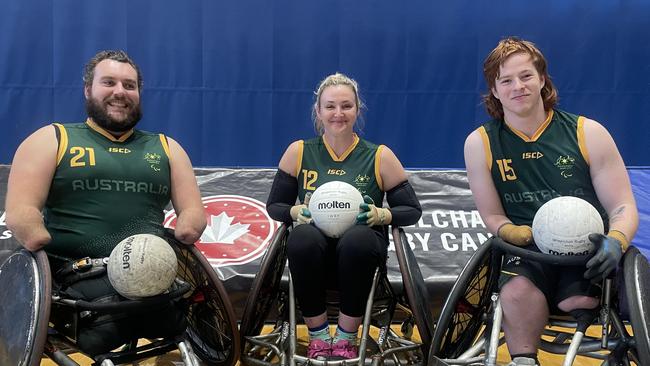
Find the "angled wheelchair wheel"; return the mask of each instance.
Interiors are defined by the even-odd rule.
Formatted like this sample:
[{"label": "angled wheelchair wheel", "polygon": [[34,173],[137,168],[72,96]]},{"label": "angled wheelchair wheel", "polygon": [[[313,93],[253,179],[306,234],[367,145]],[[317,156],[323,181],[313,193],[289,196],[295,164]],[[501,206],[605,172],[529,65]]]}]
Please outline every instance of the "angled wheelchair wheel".
[{"label": "angled wheelchair wheel", "polygon": [[258,336],[262,330],[265,320],[271,312],[273,305],[277,303],[280,290],[280,284],[287,260],[287,247],[288,229],[286,224],[282,224],[275,233],[273,238],[261,262],[260,268],[255,277],[244,308],[240,330],[243,345],[245,349],[245,336]]},{"label": "angled wheelchair wheel", "polygon": [[650,294],[647,289],[650,288],[650,266],[647,259],[634,247],[630,247],[625,254],[623,266],[625,287],[630,315],[630,319],[634,335],[634,349],[636,352],[636,356],[641,365],[650,365]]},{"label": "angled wheelchair wheel", "polygon": [[488,240],[474,253],[462,270],[445,302],[433,336],[429,356],[436,356],[442,358],[454,358],[460,355],[475,342],[485,323],[485,317],[491,305],[491,293],[496,289],[498,277],[500,270],[500,263],[493,256],[492,240]]},{"label": "angled wheelchair wheel", "polygon": [[239,357],[240,347],[240,340],[235,315],[227,293],[221,281],[212,267],[197,248],[193,245],[186,245],[177,243],[173,246],[178,259],[178,265],[177,276],[191,285],[191,292],[184,298],[188,309],[186,317],[188,324],[186,335],[196,355],[208,365],[234,365]]},{"label": "angled wheelchair wheel", "polygon": [[40,364],[47,334],[51,301],[51,277],[48,259],[46,254],[43,250],[33,253],[23,249],[18,249],[5,260],[0,267],[0,309],[0,365],[36,366]]},{"label": "angled wheelchair wheel", "polygon": [[434,320],[428,306],[428,292],[422,275],[415,256],[409,245],[404,232],[402,228],[394,227],[392,231],[393,240],[404,287],[404,291],[408,301],[410,309],[414,317],[422,343],[422,349],[425,359],[433,336],[433,330]]}]

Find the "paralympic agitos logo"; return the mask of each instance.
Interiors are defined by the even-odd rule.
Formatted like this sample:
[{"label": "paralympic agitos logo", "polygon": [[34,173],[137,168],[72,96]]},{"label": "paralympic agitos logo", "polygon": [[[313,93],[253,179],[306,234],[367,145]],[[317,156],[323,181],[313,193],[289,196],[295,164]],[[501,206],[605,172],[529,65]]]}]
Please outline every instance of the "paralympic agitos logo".
[{"label": "paralympic agitos logo", "polygon": [[[266,212],[264,203],[248,197],[236,195],[217,195],[202,198],[205,210],[206,219],[208,224],[199,241],[195,244],[213,266],[238,265],[247,263],[259,257],[263,254],[279,224],[270,218]],[[176,223],[176,213],[172,210],[165,215],[164,227],[174,228]]]}]

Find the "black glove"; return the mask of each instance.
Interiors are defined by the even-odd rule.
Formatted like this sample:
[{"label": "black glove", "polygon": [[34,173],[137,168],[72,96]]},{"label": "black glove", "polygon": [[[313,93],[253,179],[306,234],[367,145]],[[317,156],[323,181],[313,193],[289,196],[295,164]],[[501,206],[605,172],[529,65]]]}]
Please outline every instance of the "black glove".
[{"label": "black glove", "polygon": [[586,264],[587,269],[584,274],[585,278],[590,280],[595,283],[601,281],[617,268],[619,261],[621,260],[622,254],[621,242],[615,238],[601,234],[589,234],[589,240],[595,244],[598,249],[596,253]]}]

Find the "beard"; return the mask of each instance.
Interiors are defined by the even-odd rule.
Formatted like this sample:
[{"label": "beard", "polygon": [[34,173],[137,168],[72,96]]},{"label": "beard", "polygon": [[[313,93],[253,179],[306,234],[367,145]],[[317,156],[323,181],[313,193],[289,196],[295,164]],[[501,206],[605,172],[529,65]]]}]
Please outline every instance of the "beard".
[{"label": "beard", "polygon": [[[117,99],[125,103],[130,107],[126,116],[122,119],[117,119],[108,114],[107,109],[102,101],[97,100],[92,95],[86,99],[86,111],[88,116],[99,126],[107,131],[120,133],[128,131],[134,127],[139,122],[142,117],[142,113],[140,104],[135,105],[130,101],[124,98]],[[110,100],[106,100],[107,103]]]}]

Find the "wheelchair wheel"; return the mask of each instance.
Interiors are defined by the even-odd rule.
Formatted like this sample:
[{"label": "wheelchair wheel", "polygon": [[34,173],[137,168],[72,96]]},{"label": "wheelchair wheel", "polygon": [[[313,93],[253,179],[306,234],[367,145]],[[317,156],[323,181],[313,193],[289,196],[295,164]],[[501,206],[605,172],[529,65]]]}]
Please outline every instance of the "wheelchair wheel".
[{"label": "wheelchair wheel", "polygon": [[265,320],[271,311],[273,305],[277,302],[280,291],[280,284],[287,259],[287,246],[288,230],[286,224],[282,224],[276,232],[261,262],[260,268],[253,281],[252,288],[248,295],[242,318],[240,329],[241,341],[245,348],[245,336],[254,336],[259,335],[262,330]]},{"label": "wheelchair wheel", "polygon": [[48,259],[46,254],[43,250],[33,253],[23,249],[18,249],[7,258],[0,268],[0,309],[0,365],[36,366],[40,364],[42,355],[47,336],[51,299],[51,277]]},{"label": "wheelchair wheel", "polygon": [[410,247],[406,239],[403,229],[396,227],[392,229],[393,240],[404,287],[405,293],[422,341],[422,349],[425,359],[433,334],[432,330],[434,322],[432,315],[428,307],[428,292],[422,275],[415,256]]},{"label": "wheelchair wheel", "polygon": [[492,240],[488,240],[474,253],[461,272],[454,285],[444,305],[434,333],[429,356],[437,356],[441,358],[456,358],[472,345],[475,341],[484,324],[484,318],[491,305],[490,295],[496,287],[500,266],[493,258]]},{"label": "wheelchair wheel", "polygon": [[650,285],[650,266],[647,259],[634,247],[630,247],[626,253],[623,265],[625,287],[633,332],[634,343],[637,357],[642,365],[650,365],[650,337],[649,333],[650,329],[650,293],[647,292]]},{"label": "wheelchair wheel", "polygon": [[186,317],[188,324],[186,335],[191,344],[194,351],[201,360],[210,365],[234,365],[239,357],[240,344],[235,315],[227,293],[222,283],[212,267],[197,248],[193,245],[172,245],[176,253],[178,260],[177,276],[190,284],[192,289],[185,299],[188,309]]}]

